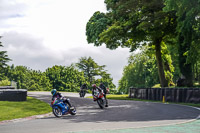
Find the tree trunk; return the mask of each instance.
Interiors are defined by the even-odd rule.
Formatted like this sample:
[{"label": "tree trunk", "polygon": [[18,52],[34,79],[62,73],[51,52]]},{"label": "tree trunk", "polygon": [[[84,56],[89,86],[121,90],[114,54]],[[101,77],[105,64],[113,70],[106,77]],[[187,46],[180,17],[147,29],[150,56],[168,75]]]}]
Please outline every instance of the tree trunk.
[{"label": "tree trunk", "polygon": [[160,37],[158,40],[157,38],[154,42],[156,51],[156,57],[158,70],[159,78],[161,86],[162,87],[168,87],[168,83],[165,77],[164,69],[163,64],[162,58],[161,55],[161,40],[162,40]]},{"label": "tree trunk", "polygon": [[[182,80],[182,82],[178,85],[178,83],[177,82],[177,86],[184,86],[190,87],[193,86],[193,79],[192,64],[191,62],[187,62],[187,55],[184,54],[189,51],[190,51],[191,44],[192,40],[192,36],[193,30],[191,23],[189,26],[187,24],[187,28],[186,26],[186,22],[182,23],[181,27],[186,27],[186,28],[180,28],[180,31],[178,35],[178,43],[179,59],[179,66],[181,74]],[[184,12],[179,21],[186,21],[186,12]]]},{"label": "tree trunk", "polygon": [[184,54],[187,50],[188,49],[187,45],[185,45],[179,44],[179,66],[181,74],[181,78],[183,79],[181,84],[178,85],[179,87],[184,86],[192,87],[193,85],[193,76],[192,67],[192,63],[187,63],[187,56],[184,55]]},{"label": "tree trunk", "polygon": [[198,76],[199,75],[198,72],[198,62],[194,63],[196,64],[196,69],[195,67],[196,72],[195,81],[198,82],[199,81]]}]

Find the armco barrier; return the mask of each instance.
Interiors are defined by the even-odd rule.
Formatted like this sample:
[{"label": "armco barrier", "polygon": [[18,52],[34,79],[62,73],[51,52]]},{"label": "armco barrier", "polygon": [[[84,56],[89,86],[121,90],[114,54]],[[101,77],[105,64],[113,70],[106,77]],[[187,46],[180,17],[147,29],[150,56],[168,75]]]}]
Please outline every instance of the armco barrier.
[{"label": "armco barrier", "polygon": [[200,88],[130,88],[129,93],[129,97],[132,98],[144,99],[151,100],[161,101],[163,100],[163,96],[165,97],[165,101],[168,102],[179,102],[196,103],[200,103]]},{"label": "armco barrier", "polygon": [[0,90],[3,89],[15,89],[15,87],[13,86],[0,86]]},{"label": "armco barrier", "polygon": [[156,88],[155,87],[156,92],[155,96],[156,95],[155,97],[157,98],[154,100],[161,101],[162,98],[160,92],[162,91],[160,89]]},{"label": "armco barrier", "polygon": [[27,97],[27,90],[25,89],[0,89],[0,101],[26,101]]}]

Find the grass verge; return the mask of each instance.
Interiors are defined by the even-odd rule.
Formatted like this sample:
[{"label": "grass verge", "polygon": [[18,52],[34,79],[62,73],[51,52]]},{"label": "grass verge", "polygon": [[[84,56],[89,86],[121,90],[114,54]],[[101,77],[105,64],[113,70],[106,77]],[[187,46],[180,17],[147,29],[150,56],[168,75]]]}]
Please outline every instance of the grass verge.
[{"label": "grass verge", "polygon": [[[128,94],[124,94],[126,95],[109,95],[105,96],[108,98],[106,99],[120,100],[130,100],[137,101],[152,102],[157,102],[162,103],[162,101],[158,101],[148,100],[141,99],[131,98],[128,97]],[[168,102],[166,103],[173,104],[177,104],[191,106],[195,107],[199,107],[200,109],[200,104],[186,103],[178,103],[172,102]],[[88,96],[90,97],[86,97],[88,98],[92,98],[92,96]]]},{"label": "grass verge", "polygon": [[22,118],[35,115],[43,114],[51,112],[51,107],[46,103],[37,99],[31,97],[27,97],[27,101],[19,102],[4,101],[0,101],[0,108],[1,106],[0,113],[0,121],[7,120],[15,119],[18,118]]}]

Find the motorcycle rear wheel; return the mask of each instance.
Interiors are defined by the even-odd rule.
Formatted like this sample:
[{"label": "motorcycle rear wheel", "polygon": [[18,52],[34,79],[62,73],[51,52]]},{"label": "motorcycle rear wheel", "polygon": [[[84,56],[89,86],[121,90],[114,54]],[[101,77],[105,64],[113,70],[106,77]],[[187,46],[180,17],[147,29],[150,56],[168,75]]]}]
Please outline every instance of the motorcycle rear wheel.
[{"label": "motorcycle rear wheel", "polygon": [[76,109],[73,105],[70,109],[70,114],[72,115],[76,115]]}]

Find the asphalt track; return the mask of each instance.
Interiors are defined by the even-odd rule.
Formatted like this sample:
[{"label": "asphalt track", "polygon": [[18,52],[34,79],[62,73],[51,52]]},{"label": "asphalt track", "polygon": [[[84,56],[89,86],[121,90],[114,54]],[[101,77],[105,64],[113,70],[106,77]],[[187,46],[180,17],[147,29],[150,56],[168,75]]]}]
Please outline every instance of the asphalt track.
[{"label": "asphalt track", "polygon": [[[91,131],[106,130],[125,129],[132,128],[151,127],[167,125],[173,125],[179,123],[183,123],[191,121],[197,118],[200,114],[200,110],[191,107],[178,105],[157,103],[147,102],[119,100],[109,100],[109,107],[102,110],[98,107],[97,103],[87,98],[79,98],[77,93],[63,93],[65,96],[70,98],[72,104],[76,106],[77,110],[77,115],[73,116],[67,115],[61,118],[57,118],[51,114],[43,118],[31,119],[24,119],[17,121],[2,123],[0,125],[0,133],[63,133],[70,132]],[[44,92],[29,92],[28,95],[34,97],[35,97],[48,103],[50,103],[51,99],[50,93]]]}]

